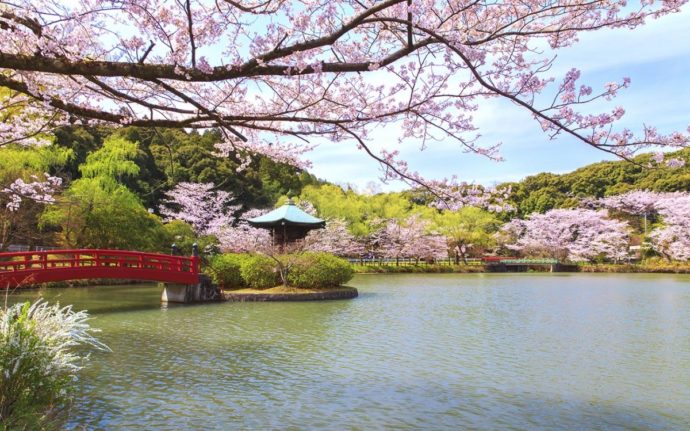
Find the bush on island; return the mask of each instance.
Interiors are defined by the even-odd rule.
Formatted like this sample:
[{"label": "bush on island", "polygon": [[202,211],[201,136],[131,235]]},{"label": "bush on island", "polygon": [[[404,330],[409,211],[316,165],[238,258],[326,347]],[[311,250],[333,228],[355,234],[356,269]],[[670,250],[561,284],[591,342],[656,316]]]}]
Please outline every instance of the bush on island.
[{"label": "bush on island", "polygon": [[317,253],[310,252],[301,254],[289,256],[288,258],[292,263],[287,275],[288,285],[300,288],[318,288],[337,287],[349,281],[353,275],[353,270],[350,264],[345,260],[328,253]]},{"label": "bush on island", "polygon": [[247,255],[241,265],[240,270],[241,276],[246,286],[257,289],[274,287],[280,284],[276,261],[266,256],[260,255]]},{"label": "bush on island", "polygon": [[242,277],[241,268],[243,264],[251,256],[244,254],[227,253],[223,254],[215,255],[210,262],[210,272],[214,283],[220,287],[225,289],[246,287],[247,285]]},{"label": "bush on island", "polygon": [[238,254],[228,253],[215,256],[210,264],[210,273],[215,283],[223,289],[231,289],[250,288],[259,289],[275,287],[281,283],[281,268],[289,286],[301,288],[321,288],[336,287],[345,283],[351,279],[354,272],[351,265],[345,260],[326,253],[318,253],[308,252],[276,256],[275,259],[264,255]]}]

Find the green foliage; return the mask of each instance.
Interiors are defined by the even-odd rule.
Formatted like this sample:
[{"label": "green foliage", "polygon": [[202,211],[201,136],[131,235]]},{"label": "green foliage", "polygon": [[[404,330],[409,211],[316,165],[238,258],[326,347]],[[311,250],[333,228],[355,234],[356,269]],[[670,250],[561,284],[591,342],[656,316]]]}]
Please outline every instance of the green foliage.
[{"label": "green foliage", "polygon": [[145,251],[168,250],[170,245],[166,232],[159,218],[146,210],[136,195],[124,186],[110,181],[102,181],[102,178],[83,178],[72,183],[68,190],[59,198],[57,203],[47,207],[41,218],[41,227],[57,229],[57,243],[69,247],[106,248],[140,250]]},{"label": "green foliage", "polygon": [[4,187],[18,178],[22,178],[26,181],[30,181],[30,174],[40,175],[46,172],[51,173],[55,173],[59,171],[61,166],[65,164],[73,158],[73,151],[52,145],[35,148],[30,148],[18,146],[14,146],[0,147],[0,188]]},{"label": "green foliage", "polygon": [[258,289],[274,287],[280,283],[276,261],[264,255],[248,255],[242,262],[240,269],[241,276],[245,283],[248,287]]},{"label": "green foliage", "polygon": [[65,127],[56,131],[56,141],[59,146],[73,149],[76,155],[75,161],[65,166],[70,176],[75,179],[81,176],[78,166],[86,163],[88,155],[98,150],[109,137],[138,143],[138,148],[134,157],[128,159],[135,163],[139,170],[138,174],[118,180],[139,196],[144,205],[149,208],[156,208],[165,191],[182,181],[206,183],[213,182],[221,190],[231,192],[246,208],[272,206],[280,196],[290,192],[299,194],[305,185],[320,183],[313,175],[288,165],[275,162],[263,156],[252,156],[252,162],[241,172],[236,171],[245,160],[234,153],[227,157],[217,157],[215,145],[221,141],[221,135],[215,130],[199,133],[173,129],[155,129],[128,127],[115,129],[101,128]]},{"label": "green foliage", "polygon": [[258,289],[274,287],[281,283],[280,274],[281,270],[285,272],[286,280],[289,286],[301,288],[320,288],[335,287],[347,282],[352,278],[354,272],[351,265],[345,260],[326,253],[302,253],[273,256],[228,253],[214,256],[209,265],[209,271],[215,283],[225,289],[234,289],[247,287]]},{"label": "green foliage", "polygon": [[77,372],[81,369],[86,357],[82,351],[75,351],[75,346],[88,345],[106,351],[107,347],[91,336],[89,326],[86,322],[88,315],[84,312],[75,312],[69,307],[50,306],[40,300],[32,305],[28,303],[18,304],[0,311],[0,387],[0,430],[35,430],[60,429],[65,409],[70,400]]},{"label": "green foliage", "polygon": [[[252,273],[257,270],[254,262],[248,262],[254,258],[246,254],[240,254],[228,253],[214,256],[211,260],[208,268],[211,274],[213,281],[219,286],[224,289],[233,289],[246,287],[248,284],[242,276],[242,266],[246,263],[253,267],[247,273]],[[257,282],[257,284],[262,284],[263,280]]]},{"label": "green foliage", "polygon": [[138,153],[138,144],[114,135],[107,138],[100,149],[89,154],[83,164],[78,167],[84,178],[111,178],[121,183],[124,177],[132,177],[138,175],[140,171],[139,167],[134,161]]},{"label": "green foliage", "polygon": [[302,288],[317,288],[336,287],[345,283],[351,279],[354,272],[350,264],[345,260],[328,253],[304,253],[290,258],[291,265],[287,274],[287,281],[290,286]]},{"label": "green foliage", "polygon": [[217,131],[213,130],[200,134],[194,131],[146,129],[130,127],[119,130],[119,134],[131,140],[140,142],[140,146],[147,152],[147,156],[138,161],[139,166],[146,166],[148,173],[141,179],[148,182],[153,194],[159,194],[163,189],[158,190],[154,184],[165,185],[167,189],[180,182],[215,183],[220,190],[231,192],[246,207],[263,207],[272,205],[280,196],[288,192],[299,193],[305,184],[318,184],[316,178],[305,172],[291,166],[275,162],[263,156],[252,156],[252,162],[240,173],[238,169],[245,159],[236,154],[225,157],[217,157],[215,145],[221,142],[221,136]]},{"label": "green foliage", "polygon": [[83,177],[71,183],[70,187],[58,198],[58,203],[48,207],[41,218],[41,226],[49,228],[57,229],[57,243],[70,247],[129,249],[146,251],[167,250],[171,243],[160,219],[145,208],[136,194],[122,183],[123,179],[137,175],[139,171],[137,164],[133,162],[138,150],[137,144],[115,136],[106,139],[102,148],[90,154],[80,167]]},{"label": "green foliage", "polygon": [[386,219],[404,220],[413,214],[417,214],[424,219],[431,219],[435,211],[427,206],[414,204],[405,193],[380,193],[373,196],[358,194],[351,190],[345,190],[335,185],[327,184],[318,186],[310,185],[303,189],[300,199],[311,202],[317,210],[319,217],[327,219],[341,219],[346,221],[352,234],[359,237],[363,237],[369,235],[379,228],[381,220]]}]

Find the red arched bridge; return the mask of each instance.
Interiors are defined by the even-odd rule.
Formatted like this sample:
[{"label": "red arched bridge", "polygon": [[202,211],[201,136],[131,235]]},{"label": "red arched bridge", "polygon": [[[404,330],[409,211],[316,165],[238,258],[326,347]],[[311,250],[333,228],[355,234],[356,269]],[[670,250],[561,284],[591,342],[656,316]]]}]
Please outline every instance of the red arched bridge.
[{"label": "red arched bridge", "polygon": [[76,250],[57,250],[45,251],[0,253],[0,289],[17,287],[21,285],[81,279],[127,279],[153,281],[191,285],[199,283],[199,258],[195,256],[190,257],[120,250],[80,249]]}]

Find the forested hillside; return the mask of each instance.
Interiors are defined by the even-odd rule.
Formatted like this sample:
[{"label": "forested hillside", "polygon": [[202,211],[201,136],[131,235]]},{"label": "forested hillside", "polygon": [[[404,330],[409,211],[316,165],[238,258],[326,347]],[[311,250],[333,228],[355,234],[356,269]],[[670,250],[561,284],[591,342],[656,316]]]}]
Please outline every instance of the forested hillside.
[{"label": "forested hillside", "polygon": [[647,190],[661,192],[690,191],[690,149],[684,149],[667,155],[670,158],[677,158],[689,162],[683,167],[656,166],[652,162],[652,154],[644,154],[636,157],[630,162],[622,160],[595,163],[565,174],[542,173],[527,177],[521,181],[501,184],[498,188],[502,189],[511,186],[512,192],[508,201],[516,208],[518,217],[535,212],[543,213],[553,208],[569,208],[577,206],[584,197],[598,198],[622,194],[634,190]]}]

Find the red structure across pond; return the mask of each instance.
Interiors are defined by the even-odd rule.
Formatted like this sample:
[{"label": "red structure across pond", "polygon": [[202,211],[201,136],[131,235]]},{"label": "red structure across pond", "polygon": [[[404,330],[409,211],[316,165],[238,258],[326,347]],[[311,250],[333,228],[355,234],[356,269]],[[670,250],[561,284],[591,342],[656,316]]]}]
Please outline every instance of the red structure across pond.
[{"label": "red structure across pond", "polygon": [[81,249],[78,250],[59,250],[28,252],[0,253],[0,289],[11,288],[29,284],[82,279],[130,279],[185,284],[199,284],[199,256],[189,257],[131,251],[117,250]]}]

